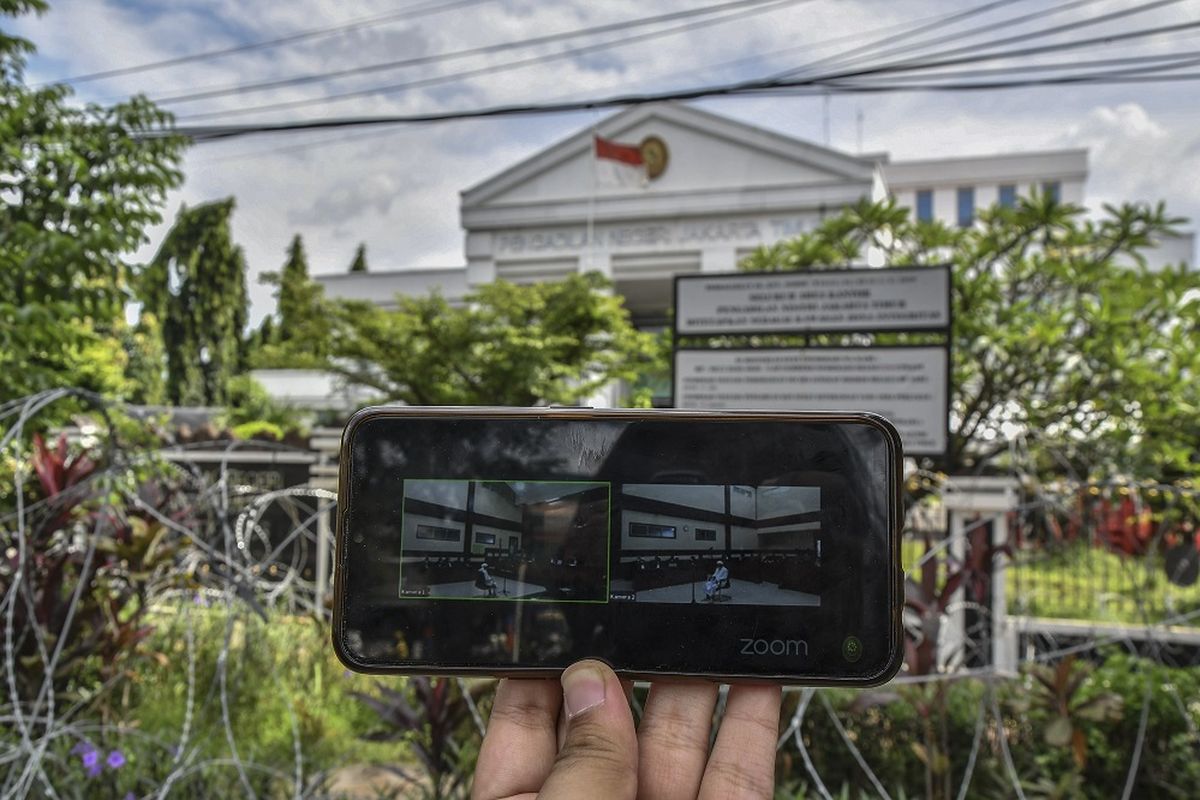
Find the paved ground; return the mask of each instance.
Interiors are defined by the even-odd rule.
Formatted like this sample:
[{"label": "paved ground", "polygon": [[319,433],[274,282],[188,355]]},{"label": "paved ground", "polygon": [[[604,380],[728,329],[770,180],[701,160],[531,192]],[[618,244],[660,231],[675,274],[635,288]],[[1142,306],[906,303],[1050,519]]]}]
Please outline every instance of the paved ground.
[{"label": "paved ground", "polygon": [[[784,589],[780,589],[777,585],[768,583],[755,583],[732,578],[730,589],[723,590],[721,594],[726,598],[721,604],[774,605],[806,606],[813,607],[820,606],[820,595]],[[693,584],[688,583],[639,591],[636,598],[640,602],[675,603],[688,603],[693,601],[693,589],[696,602],[704,602],[704,582],[698,581]]]},{"label": "paved ground", "polygon": [[[474,598],[487,596],[486,591],[477,589],[472,581],[462,581],[429,585],[430,596],[437,597]],[[506,580],[501,577],[495,578],[498,596],[503,596],[515,598],[539,594],[546,591],[546,587],[530,583],[526,583],[513,579]]]}]

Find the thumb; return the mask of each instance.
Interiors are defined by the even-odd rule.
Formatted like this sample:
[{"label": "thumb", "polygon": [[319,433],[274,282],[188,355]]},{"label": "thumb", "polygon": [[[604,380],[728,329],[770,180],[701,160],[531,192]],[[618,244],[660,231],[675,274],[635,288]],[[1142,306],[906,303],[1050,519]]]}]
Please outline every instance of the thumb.
[{"label": "thumb", "polygon": [[636,734],[631,712],[621,683],[614,672],[602,662],[588,660],[574,664],[563,673],[564,711],[567,722],[565,741],[539,795],[542,800],[572,800],[589,797],[635,800],[637,792],[638,756]]}]

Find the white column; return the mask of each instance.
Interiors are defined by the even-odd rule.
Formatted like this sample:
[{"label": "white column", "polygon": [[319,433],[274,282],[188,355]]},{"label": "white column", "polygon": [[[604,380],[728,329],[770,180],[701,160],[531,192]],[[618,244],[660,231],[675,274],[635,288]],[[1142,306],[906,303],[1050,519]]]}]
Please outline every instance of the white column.
[{"label": "white column", "polygon": [[[316,611],[318,615],[324,616],[324,599],[328,591],[329,579],[330,552],[332,547],[331,527],[329,518],[333,510],[322,510],[317,515],[317,552],[316,575]],[[317,498],[318,505],[322,502],[322,498]]]},{"label": "white column", "polygon": [[708,273],[722,273],[735,272],[737,268],[737,251],[735,247],[727,246],[710,246],[701,251],[701,272]]},{"label": "white column", "polygon": [[[966,642],[965,629],[965,609],[962,604],[965,597],[965,591],[961,586],[952,593],[947,606],[950,610],[940,630],[940,638],[937,649],[941,660],[945,662],[952,658],[958,663],[966,659],[965,646]],[[965,535],[966,523],[965,518],[966,512],[955,509],[948,512],[950,542],[947,549],[950,557],[959,565],[965,561],[966,545]]]},{"label": "white column", "polygon": [[994,552],[992,559],[992,620],[993,666],[998,671],[1015,673],[1017,666],[1017,632],[1010,622],[1007,615],[1006,578],[1007,556],[997,550],[1008,543],[1009,535],[1007,513],[1001,512],[993,516],[992,541]]},{"label": "white column", "polygon": [[586,252],[581,255],[579,268],[581,272],[595,271],[600,273],[611,281],[613,277],[611,253],[604,251],[598,251],[596,252]]}]

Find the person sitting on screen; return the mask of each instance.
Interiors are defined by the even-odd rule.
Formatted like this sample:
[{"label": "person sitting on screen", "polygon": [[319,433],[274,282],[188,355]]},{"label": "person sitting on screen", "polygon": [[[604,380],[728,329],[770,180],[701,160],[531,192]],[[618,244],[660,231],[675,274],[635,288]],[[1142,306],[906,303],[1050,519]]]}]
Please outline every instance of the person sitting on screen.
[{"label": "person sitting on screen", "polygon": [[496,584],[493,577],[489,574],[487,561],[484,561],[478,569],[475,580],[475,588],[486,592],[488,597],[496,597]]},{"label": "person sitting on screen", "polygon": [[705,585],[705,600],[712,601],[719,590],[729,585],[729,571],[722,561],[718,560],[715,570],[707,579]]}]

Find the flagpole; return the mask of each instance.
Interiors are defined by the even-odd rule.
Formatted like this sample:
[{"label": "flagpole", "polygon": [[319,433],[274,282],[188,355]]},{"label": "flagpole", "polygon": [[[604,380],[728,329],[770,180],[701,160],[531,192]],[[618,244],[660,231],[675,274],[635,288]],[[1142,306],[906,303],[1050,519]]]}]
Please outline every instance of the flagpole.
[{"label": "flagpole", "polygon": [[590,177],[591,181],[589,197],[587,224],[587,272],[595,268],[595,209],[598,177],[597,172],[596,140],[598,136],[596,111],[594,112],[591,130],[591,137],[589,153],[590,163]]}]

